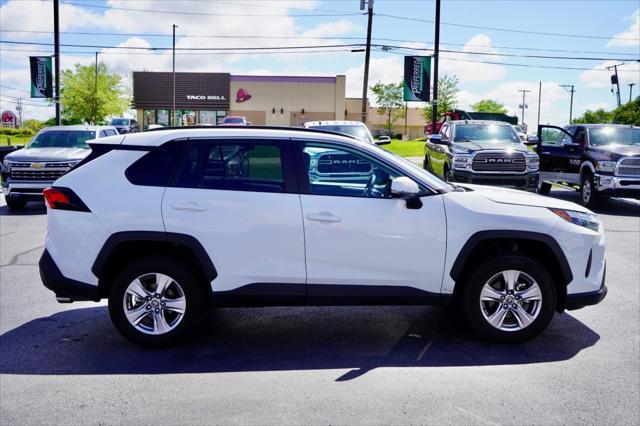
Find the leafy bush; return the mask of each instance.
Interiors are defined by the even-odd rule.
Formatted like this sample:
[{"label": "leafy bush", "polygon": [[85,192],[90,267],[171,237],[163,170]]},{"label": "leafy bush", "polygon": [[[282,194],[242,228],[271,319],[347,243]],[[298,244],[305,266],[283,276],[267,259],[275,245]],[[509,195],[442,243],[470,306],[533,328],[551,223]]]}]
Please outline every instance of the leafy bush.
[{"label": "leafy bush", "polygon": [[34,135],[36,133],[32,130],[23,128],[18,129],[12,128],[0,128],[0,135],[15,136],[29,137]]}]

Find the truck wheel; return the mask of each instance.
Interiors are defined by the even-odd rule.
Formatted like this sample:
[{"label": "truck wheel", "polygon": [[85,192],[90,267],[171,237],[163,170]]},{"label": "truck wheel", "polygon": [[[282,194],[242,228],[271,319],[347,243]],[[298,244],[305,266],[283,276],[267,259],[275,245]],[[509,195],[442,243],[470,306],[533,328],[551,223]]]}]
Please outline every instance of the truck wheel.
[{"label": "truck wheel", "polygon": [[580,190],[582,204],[587,207],[593,207],[597,205],[599,201],[599,194],[598,194],[593,175],[590,173],[586,173],[582,176]]},{"label": "truck wheel", "polygon": [[150,256],[135,260],[125,267],[115,278],[109,296],[109,312],[113,323],[120,333],[131,342],[147,347],[161,347],[174,345],[182,341],[196,328],[203,314],[203,291],[196,278],[185,266],[166,256]]},{"label": "truck wheel", "polygon": [[536,261],[525,256],[512,255],[497,257],[482,263],[472,271],[462,295],[462,304],[465,315],[471,327],[484,339],[500,343],[514,343],[526,341],[535,338],[544,331],[554,315],[556,303],[556,292],[554,284],[546,269]]},{"label": "truck wheel", "polygon": [[548,195],[551,189],[551,184],[544,182],[540,180],[538,183],[537,189],[537,193],[541,195]]},{"label": "truck wheel", "polygon": [[23,200],[18,200],[10,198],[12,197],[7,197],[5,200],[9,209],[14,210],[19,210],[23,209],[26,205],[27,202]]},{"label": "truck wheel", "polygon": [[452,182],[453,180],[453,178],[450,169],[445,165],[443,172],[445,182]]}]

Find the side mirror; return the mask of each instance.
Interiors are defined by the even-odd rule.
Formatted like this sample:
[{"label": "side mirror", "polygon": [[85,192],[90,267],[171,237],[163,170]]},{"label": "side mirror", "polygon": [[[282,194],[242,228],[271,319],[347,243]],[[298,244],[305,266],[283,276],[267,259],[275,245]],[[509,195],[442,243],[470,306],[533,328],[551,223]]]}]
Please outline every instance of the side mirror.
[{"label": "side mirror", "polygon": [[378,145],[383,145],[390,144],[391,142],[391,138],[388,136],[380,136],[376,142],[375,140],[375,144]]},{"label": "side mirror", "polygon": [[447,141],[442,139],[442,135],[438,134],[432,134],[431,136],[430,134],[429,140],[431,143],[441,145],[447,145]]},{"label": "side mirror", "polygon": [[410,178],[402,176],[392,180],[391,185],[391,196],[394,198],[400,198],[405,200],[408,209],[420,209],[423,205],[418,195],[420,191],[418,184]]},{"label": "side mirror", "polygon": [[532,136],[527,136],[526,141],[524,141],[524,144],[528,146],[537,145],[539,141],[538,137],[536,136],[530,135]]}]

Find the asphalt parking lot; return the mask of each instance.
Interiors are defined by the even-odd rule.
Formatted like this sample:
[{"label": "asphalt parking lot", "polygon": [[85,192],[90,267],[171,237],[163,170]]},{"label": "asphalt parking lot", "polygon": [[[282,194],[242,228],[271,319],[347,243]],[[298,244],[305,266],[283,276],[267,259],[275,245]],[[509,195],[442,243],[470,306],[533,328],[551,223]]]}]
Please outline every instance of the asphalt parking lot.
[{"label": "asphalt parking lot", "polygon": [[[600,305],[556,316],[547,331],[537,340],[517,346],[492,345],[478,341],[456,322],[454,313],[440,307],[290,308],[224,309],[211,312],[201,338],[183,347],[157,351],[143,350],[124,341],[111,324],[105,304],[79,303],[61,306],[41,284],[36,264],[43,250],[47,213],[42,204],[31,204],[20,215],[9,211],[0,197],[0,424],[212,424],[247,423],[270,424],[400,424],[404,423],[461,424],[640,424],[640,202],[612,200],[598,210],[606,231],[609,295]],[[552,196],[578,202],[577,193],[553,189]]]}]

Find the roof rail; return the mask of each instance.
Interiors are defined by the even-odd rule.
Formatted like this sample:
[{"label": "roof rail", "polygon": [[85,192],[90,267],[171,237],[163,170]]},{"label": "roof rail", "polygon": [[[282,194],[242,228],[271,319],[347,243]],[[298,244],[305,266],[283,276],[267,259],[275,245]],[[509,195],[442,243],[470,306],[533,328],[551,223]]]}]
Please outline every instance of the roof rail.
[{"label": "roof rail", "polygon": [[213,126],[193,125],[191,126],[170,126],[145,130],[144,132],[156,132],[168,130],[178,130],[205,129],[209,130],[216,129],[226,130],[231,128],[236,129],[253,130],[251,129],[273,130],[277,130],[301,132],[320,134],[324,134],[337,135],[353,139],[360,140],[356,137],[348,134],[332,131],[320,129],[315,129],[300,127],[272,126],[258,125],[243,126],[245,125],[231,126],[227,125],[223,126]]}]

